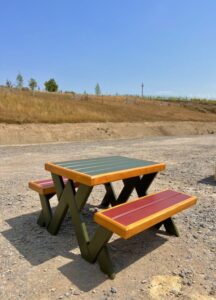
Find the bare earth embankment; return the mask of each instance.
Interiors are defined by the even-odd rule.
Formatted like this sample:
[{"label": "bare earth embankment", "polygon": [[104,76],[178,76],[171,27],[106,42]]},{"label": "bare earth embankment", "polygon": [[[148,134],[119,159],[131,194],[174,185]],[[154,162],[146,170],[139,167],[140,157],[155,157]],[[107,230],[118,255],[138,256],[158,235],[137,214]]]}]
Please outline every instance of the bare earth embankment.
[{"label": "bare earth embankment", "polygon": [[[0,184],[0,299],[4,300],[81,299],[94,299],[98,300],[113,299],[127,300],[152,299],[212,300],[216,298],[216,238],[215,234],[216,198],[216,186],[212,176],[215,159],[216,139],[214,135],[187,137],[148,137],[141,139],[78,142],[19,146],[0,146],[1,167],[0,172],[1,179]],[[40,208],[39,196],[28,188],[28,180],[50,176],[44,169],[44,162],[49,161],[55,161],[103,156],[109,155],[123,155],[137,158],[163,162],[167,164],[167,169],[159,174],[151,187],[149,192],[172,188],[198,197],[197,205],[177,215],[175,220],[180,232],[180,237],[176,238],[154,230],[148,230],[127,241],[120,239],[114,235],[109,245],[111,256],[114,262],[117,275],[114,281],[108,279],[105,275],[101,273],[97,264],[91,265],[81,258],[69,215],[65,220],[58,235],[53,237],[43,228],[39,227],[36,223]],[[93,208],[100,203],[105,191],[104,186],[98,186],[93,193],[83,215],[91,232],[93,228],[92,224]],[[120,183],[114,183],[117,193],[122,187]],[[133,193],[132,197],[137,196]]]},{"label": "bare earth embankment", "polygon": [[145,122],[139,123],[135,122],[131,123],[126,122],[122,123],[80,123],[46,124],[41,123],[39,124],[10,124],[0,123],[0,145],[11,144],[25,144],[36,143],[73,141],[90,140],[94,141],[98,140],[113,139],[141,138],[147,136],[174,136],[193,135],[216,134],[216,122],[198,122],[186,121],[182,122],[178,121],[174,122],[159,121],[157,122]]}]

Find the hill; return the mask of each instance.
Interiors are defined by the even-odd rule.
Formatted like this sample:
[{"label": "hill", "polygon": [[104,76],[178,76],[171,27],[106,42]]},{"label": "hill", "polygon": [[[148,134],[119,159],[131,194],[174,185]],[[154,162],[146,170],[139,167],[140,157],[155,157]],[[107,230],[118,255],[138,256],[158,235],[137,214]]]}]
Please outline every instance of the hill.
[{"label": "hill", "polygon": [[0,122],[11,123],[64,123],[109,122],[141,122],[148,121],[152,122],[159,121],[191,121],[212,122],[216,122],[216,101],[194,99],[190,100],[178,98],[164,98],[124,96],[108,96],[80,95],[68,93],[61,93],[33,92],[27,90],[23,90],[4,88],[0,88]]}]

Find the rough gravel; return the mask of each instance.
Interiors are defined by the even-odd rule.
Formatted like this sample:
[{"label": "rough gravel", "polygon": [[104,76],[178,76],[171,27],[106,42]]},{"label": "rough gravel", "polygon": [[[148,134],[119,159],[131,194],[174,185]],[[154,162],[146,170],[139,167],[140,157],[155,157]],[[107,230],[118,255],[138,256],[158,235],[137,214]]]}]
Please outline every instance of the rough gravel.
[{"label": "rough gravel", "polygon": [[[213,177],[216,160],[216,136],[214,135],[175,137],[158,137],[133,140],[82,142],[10,146],[0,146],[0,223],[1,227],[0,242],[0,300],[13,299],[128,299],[216,299],[216,234],[216,182]],[[43,228],[39,227],[36,223],[40,208],[39,198],[36,193],[28,189],[28,181],[49,176],[44,169],[44,163],[48,161],[54,161],[95,157],[107,155],[121,155],[167,163],[167,168],[157,176],[149,192],[158,191],[167,188],[171,188],[198,196],[197,205],[177,215],[175,220],[180,232],[180,238],[169,236],[162,231],[148,230],[126,241],[114,236],[109,244],[110,251],[117,273],[115,280],[111,280],[101,273],[97,264],[92,265],[83,260],[80,256],[69,214],[65,220],[58,235],[53,237]],[[104,192],[103,186],[97,186],[94,191],[83,213],[90,231],[94,229],[92,222],[93,207],[99,204]],[[116,191],[120,190],[122,183],[115,183]]]}]

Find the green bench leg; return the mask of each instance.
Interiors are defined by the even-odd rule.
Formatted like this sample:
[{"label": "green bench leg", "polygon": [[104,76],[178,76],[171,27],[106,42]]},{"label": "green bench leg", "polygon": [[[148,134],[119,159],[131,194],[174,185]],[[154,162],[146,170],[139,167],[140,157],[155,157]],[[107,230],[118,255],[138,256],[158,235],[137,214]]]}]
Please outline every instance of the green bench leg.
[{"label": "green bench leg", "polygon": [[44,227],[46,226],[43,215],[43,214],[42,210],[38,218],[37,223],[39,226]]},{"label": "green bench leg", "polygon": [[52,211],[50,205],[49,199],[54,195],[52,194],[50,195],[39,195],[40,197],[40,199],[42,210],[36,223],[42,227],[46,226],[47,228],[52,218]]},{"label": "green bench leg", "polygon": [[62,223],[62,222],[66,215],[68,209],[68,205],[65,201],[61,201],[56,208],[52,218],[47,229],[52,235],[56,235],[58,232]]},{"label": "green bench leg", "polygon": [[179,237],[179,233],[177,228],[173,220],[171,219],[173,218],[169,218],[164,221],[164,225],[166,230],[169,234],[174,235],[178,237]]},{"label": "green bench leg", "polygon": [[84,204],[87,200],[92,190],[92,187],[89,187],[81,184],[76,194],[76,197],[73,193],[73,188],[70,181],[69,180],[65,188],[67,192],[66,196],[68,200],[69,209],[71,214],[72,223],[73,223],[77,239],[81,253],[82,257],[88,260],[89,254],[88,248],[89,238],[86,226],[81,215],[80,211]]},{"label": "green bench leg", "polygon": [[162,225],[164,225],[166,232],[172,235],[174,235],[178,237],[179,237],[179,232],[172,218],[169,218],[153,226],[158,230],[159,230]]}]

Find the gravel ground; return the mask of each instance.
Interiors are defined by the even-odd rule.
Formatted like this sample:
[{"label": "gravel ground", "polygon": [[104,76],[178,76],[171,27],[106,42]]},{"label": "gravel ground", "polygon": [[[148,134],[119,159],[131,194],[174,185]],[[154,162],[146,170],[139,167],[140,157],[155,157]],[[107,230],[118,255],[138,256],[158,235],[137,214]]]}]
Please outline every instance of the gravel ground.
[{"label": "gravel ground", "polygon": [[[215,163],[216,135],[204,135],[206,136],[171,137],[158,137],[133,140],[82,142],[10,146],[0,146],[1,165],[0,172],[1,177],[0,186],[0,223],[1,227],[0,244],[0,299],[128,299],[216,299],[216,261],[215,257],[216,243],[215,229],[216,204],[216,182],[213,177]],[[98,264],[90,265],[81,258],[69,216],[65,220],[60,231],[57,236],[51,236],[44,228],[40,228],[36,223],[40,208],[39,198],[36,193],[28,189],[28,181],[49,176],[43,168],[44,162],[95,157],[107,155],[121,155],[161,162],[165,162],[167,166],[166,170],[158,175],[149,191],[157,191],[167,188],[171,188],[198,196],[197,205],[177,215],[175,220],[180,232],[179,238],[166,235],[162,231],[148,230],[126,241],[114,236],[109,244],[110,251],[117,274],[115,280],[111,280],[99,271]],[[95,228],[91,222],[93,211],[92,206],[99,204],[104,192],[104,186],[97,186],[94,191],[88,205],[83,213],[90,231]],[[115,183],[116,190],[121,189],[121,183]]]}]

